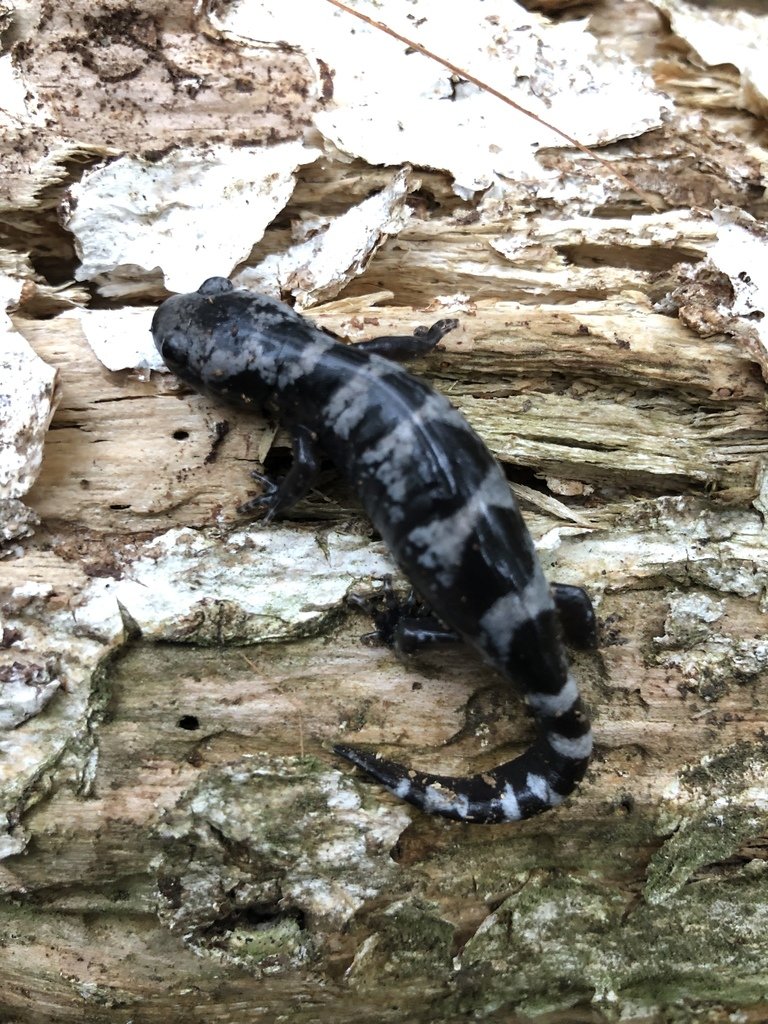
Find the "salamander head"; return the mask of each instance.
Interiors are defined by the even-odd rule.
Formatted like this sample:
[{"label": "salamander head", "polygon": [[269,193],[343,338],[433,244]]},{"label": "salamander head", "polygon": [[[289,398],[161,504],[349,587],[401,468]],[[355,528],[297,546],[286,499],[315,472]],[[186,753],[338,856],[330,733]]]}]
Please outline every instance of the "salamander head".
[{"label": "salamander head", "polygon": [[223,312],[216,301],[217,297],[226,296],[234,290],[232,283],[225,278],[215,277],[206,280],[196,292],[171,296],[160,305],[153,316],[151,328],[156,347],[168,367],[179,376],[194,384],[202,378],[202,357],[209,358],[211,338],[217,322],[221,321]]},{"label": "salamander head", "polygon": [[297,316],[290,308],[269,297],[234,287],[230,281],[220,276],[207,279],[196,292],[171,296],[158,307],[153,318],[151,328],[156,347],[170,370],[197,390],[249,407],[261,404],[274,385],[277,353],[280,343],[273,327]]}]

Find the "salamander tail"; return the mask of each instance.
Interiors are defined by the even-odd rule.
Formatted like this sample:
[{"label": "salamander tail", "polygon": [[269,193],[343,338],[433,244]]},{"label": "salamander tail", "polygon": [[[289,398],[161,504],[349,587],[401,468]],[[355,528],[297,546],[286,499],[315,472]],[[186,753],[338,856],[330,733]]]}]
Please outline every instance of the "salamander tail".
[{"label": "salamander tail", "polygon": [[529,749],[518,757],[487,772],[468,777],[454,777],[419,772],[398,763],[384,759],[375,753],[344,745],[334,745],[334,752],[360,767],[395,795],[429,813],[456,820],[485,824],[516,821],[530,817],[558,805],[569,795],[584,776],[592,750],[592,733],[581,702],[578,698],[568,712],[555,718],[539,719],[540,735]]}]

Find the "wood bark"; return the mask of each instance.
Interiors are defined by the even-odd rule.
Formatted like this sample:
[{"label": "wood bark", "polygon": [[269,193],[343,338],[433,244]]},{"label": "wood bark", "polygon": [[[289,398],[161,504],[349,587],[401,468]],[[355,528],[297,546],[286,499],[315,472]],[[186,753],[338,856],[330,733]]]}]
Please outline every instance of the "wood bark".
[{"label": "wood bark", "polygon": [[[416,215],[337,299],[311,311],[312,318],[349,341],[406,330],[445,315],[437,296],[449,296],[462,323],[433,357],[413,365],[463,411],[505,466],[551,579],[584,585],[594,597],[600,622],[600,650],[571,656],[595,725],[597,753],[581,791],[557,811],[514,826],[478,827],[445,822],[409,810],[336,761],[328,749],[336,739],[374,745],[414,765],[466,774],[506,760],[531,738],[522,705],[469,651],[405,660],[359,641],[371,624],[344,601],[348,590],[369,591],[388,563],[350,491],[328,470],[310,497],[273,528],[244,524],[234,509],[252,489],[247,470],[264,462],[276,473],[288,460],[287,437],[260,419],[223,410],[162,376],[104,370],[75,319],[49,314],[86,301],[82,286],[59,290],[77,263],[71,240],[56,224],[55,208],[83,166],[101,151],[141,154],[210,138],[295,138],[312,113],[300,56],[289,52],[248,53],[202,32],[190,4],[44,11],[36,38],[19,39],[20,56],[54,122],[5,156],[5,256],[35,267],[13,325],[59,374],[60,400],[46,443],[42,473],[25,499],[41,522],[0,564],[5,655],[22,636],[30,662],[54,666],[63,685],[36,717],[9,731],[1,780],[14,854],[0,861],[0,1021],[297,1021],[582,1021],[763,1020],[768,1016],[766,838],[768,698],[765,359],[747,326],[723,311],[731,284],[704,260],[718,231],[708,211],[719,204],[764,218],[765,122],[734,107],[735,71],[698,67],[648,2],[584,4],[601,39],[632,54],[673,98],[665,128],[607,148],[618,169],[665,206],[654,213],[614,181],[594,216],[506,200],[460,201],[441,172],[421,170]],[[281,250],[301,210],[330,215],[390,180],[382,168],[330,159],[302,169],[292,201],[250,258]],[[199,61],[209,79],[204,103],[173,87],[171,69]],[[541,161],[586,179],[600,172],[580,153],[552,150]],[[192,594],[176,622],[162,603],[165,590]],[[47,131],[68,145],[66,160],[43,159]],[[259,592],[248,606],[228,586]],[[95,299],[119,316],[120,300]]]}]

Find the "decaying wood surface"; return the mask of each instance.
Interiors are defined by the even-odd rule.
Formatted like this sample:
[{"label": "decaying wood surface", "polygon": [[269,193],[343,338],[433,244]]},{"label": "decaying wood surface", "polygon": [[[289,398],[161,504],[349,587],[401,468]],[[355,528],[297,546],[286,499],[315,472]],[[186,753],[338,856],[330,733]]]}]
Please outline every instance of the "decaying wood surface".
[{"label": "decaying wood surface", "polygon": [[[718,303],[728,284],[713,269],[696,277],[717,231],[709,212],[717,203],[765,217],[766,125],[734,108],[734,74],[699,68],[648,2],[582,4],[600,37],[634,55],[673,98],[665,128],[608,148],[619,169],[665,205],[655,214],[617,185],[592,217],[523,202],[461,201],[438,171],[420,171],[415,216],[338,299],[310,311],[315,320],[352,342],[456,314],[462,323],[435,356],[414,366],[460,407],[505,465],[551,579],[584,584],[596,600],[600,650],[572,657],[594,719],[598,754],[579,793],[554,813],[514,826],[477,827],[437,821],[404,807],[333,759],[328,746],[338,738],[377,746],[417,765],[465,774],[506,760],[530,738],[520,702],[466,651],[399,662],[390,651],[359,644],[370,623],[344,601],[348,590],[368,590],[387,562],[350,492],[331,474],[277,527],[244,524],[233,510],[252,489],[247,470],[263,463],[278,473],[287,460],[287,439],[270,424],[215,406],[163,376],[104,370],[74,317],[49,314],[86,301],[82,286],[57,291],[76,265],[71,241],[55,222],[55,207],[85,161],[107,152],[143,154],[216,136],[229,141],[293,138],[306,127],[310,105],[301,57],[289,52],[244,53],[203,32],[190,4],[45,11],[34,39],[15,21],[23,63],[54,121],[11,153],[6,151],[5,268],[29,256],[35,270],[13,324],[58,373],[61,398],[47,438],[42,472],[26,500],[42,522],[0,565],[5,654],[23,634],[28,662],[51,664],[65,684],[40,713],[0,738],[1,772],[11,854],[0,862],[0,1020],[9,1022],[314,1021],[610,1021],[765,1020],[768,1015],[766,850],[768,661],[764,599],[768,573],[765,361]],[[281,250],[301,209],[331,215],[389,180],[383,169],[330,158],[302,169],[292,201],[251,257]],[[551,151],[540,159],[572,176],[597,174],[582,155]],[[204,66],[205,93],[168,85]],[[692,129],[688,117],[706,108],[708,120]],[[121,303],[96,299],[120,317]]]}]

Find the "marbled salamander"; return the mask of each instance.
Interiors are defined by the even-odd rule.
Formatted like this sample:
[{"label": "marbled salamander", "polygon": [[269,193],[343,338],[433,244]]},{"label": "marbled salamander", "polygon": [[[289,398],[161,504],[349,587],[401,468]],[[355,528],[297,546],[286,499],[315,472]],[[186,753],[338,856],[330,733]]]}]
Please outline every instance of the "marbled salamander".
[{"label": "marbled salamander", "polygon": [[151,325],[156,345],[168,367],[192,387],[227,403],[270,414],[293,432],[294,462],[279,486],[255,474],[265,486],[264,494],[242,507],[246,512],[263,505],[266,522],[307,494],[318,468],[318,451],[324,451],[355,487],[370,518],[403,571],[437,618],[401,621],[393,633],[404,648],[435,640],[464,639],[522,692],[536,719],[537,738],[522,755],[488,772],[465,778],[425,774],[352,747],[338,745],[333,750],[367,771],[393,793],[428,812],[470,822],[491,823],[523,819],[560,803],[583,777],[593,748],[589,722],[562,648],[561,631],[586,647],[594,640],[594,613],[585,592],[577,587],[548,586],[518,508],[502,470],[475,432],[447,399],[391,361],[430,351],[457,322],[445,319],[410,336],[381,337],[351,346],[339,343],[284,304],[263,295],[235,289],[226,278],[209,278],[196,293],[171,296],[157,309]]}]

